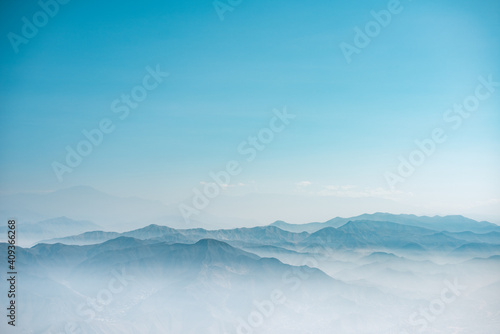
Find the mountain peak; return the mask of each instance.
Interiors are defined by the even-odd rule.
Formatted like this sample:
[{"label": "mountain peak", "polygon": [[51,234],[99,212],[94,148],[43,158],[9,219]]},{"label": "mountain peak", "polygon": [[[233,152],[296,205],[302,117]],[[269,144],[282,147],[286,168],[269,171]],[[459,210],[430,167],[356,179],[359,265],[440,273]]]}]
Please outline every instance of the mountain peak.
[{"label": "mountain peak", "polygon": [[207,239],[202,239],[195,243],[195,245],[204,246],[227,246],[231,247],[230,245],[222,241],[220,241],[215,239],[205,238]]},{"label": "mountain peak", "polygon": [[269,225],[270,226],[277,226],[284,225],[284,224],[288,225],[289,223],[286,222],[281,220],[276,220],[276,221]]}]

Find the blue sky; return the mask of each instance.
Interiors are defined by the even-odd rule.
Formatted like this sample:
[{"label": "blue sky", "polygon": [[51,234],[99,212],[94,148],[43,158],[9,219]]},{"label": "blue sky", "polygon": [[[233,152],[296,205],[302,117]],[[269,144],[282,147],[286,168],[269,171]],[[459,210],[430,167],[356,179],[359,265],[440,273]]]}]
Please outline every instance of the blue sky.
[{"label": "blue sky", "polygon": [[[497,1],[401,1],[402,10],[348,65],[338,45],[343,42],[353,43],[355,26],[363,28],[372,18],[370,11],[387,9],[387,1],[264,1],[244,0],[220,20],[211,1],[82,2],[73,0],[59,8],[59,12],[15,53],[7,37],[8,32],[21,33],[23,15],[30,18],[41,9],[37,3],[2,5],[1,24],[0,130],[0,192],[5,193],[54,190],[77,185],[88,185],[113,194],[158,199],[171,204],[190,198],[193,188],[208,180],[208,172],[222,170],[229,159],[244,160],[237,152],[237,145],[269,124],[274,109],[286,108],[297,117],[232,181],[241,185],[227,188],[225,195],[271,194],[343,197],[369,196],[391,198],[416,208],[415,213],[457,213],[467,206],[478,206],[475,212],[481,213],[481,204],[495,203],[500,197],[500,141],[499,88],[458,130],[447,130],[448,140],[396,190],[389,190],[384,174],[398,167],[398,155],[406,156],[415,149],[414,140],[427,138],[435,127],[445,127],[443,112],[475,91],[480,76],[500,79],[499,53],[500,5]],[[66,145],[74,146],[84,138],[80,131],[95,128],[104,117],[112,119],[116,128],[74,171],[59,182],[50,164],[64,160]],[[123,122],[110,109],[111,102],[142,82],[147,66],[157,66],[171,74]],[[342,186],[352,192],[330,191]],[[488,206],[488,215],[499,211]]]}]

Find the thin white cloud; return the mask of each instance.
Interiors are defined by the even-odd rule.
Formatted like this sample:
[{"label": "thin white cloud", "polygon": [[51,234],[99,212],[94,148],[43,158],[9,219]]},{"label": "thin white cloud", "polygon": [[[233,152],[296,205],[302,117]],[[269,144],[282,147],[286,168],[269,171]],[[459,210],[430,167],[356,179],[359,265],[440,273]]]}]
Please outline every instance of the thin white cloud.
[{"label": "thin white cloud", "polygon": [[481,207],[492,206],[496,206],[500,207],[500,198],[491,198],[491,199],[483,201],[477,201],[472,205],[471,205],[466,208],[471,209]]},{"label": "thin white cloud", "polygon": [[325,188],[332,191],[343,190],[348,190],[353,189],[358,187],[354,185],[327,185],[329,186],[325,186]]},{"label": "thin white cloud", "polygon": [[360,198],[373,197],[391,199],[399,198],[405,196],[412,196],[412,193],[408,193],[398,190],[394,190],[380,187],[376,188],[372,188],[366,187],[362,189],[357,186],[351,185],[330,185],[322,187],[324,188],[317,193],[317,194],[321,196],[332,196],[339,197]]},{"label": "thin white cloud", "polygon": [[302,187],[307,187],[311,185],[313,183],[309,181],[302,181],[298,183],[297,182],[297,186]]},{"label": "thin white cloud", "polygon": [[248,186],[249,185],[241,182],[240,182],[236,184],[222,184],[220,185],[213,182],[209,182],[201,181],[200,184],[203,185],[217,186],[223,188],[221,189],[225,190],[229,188],[242,187]]}]

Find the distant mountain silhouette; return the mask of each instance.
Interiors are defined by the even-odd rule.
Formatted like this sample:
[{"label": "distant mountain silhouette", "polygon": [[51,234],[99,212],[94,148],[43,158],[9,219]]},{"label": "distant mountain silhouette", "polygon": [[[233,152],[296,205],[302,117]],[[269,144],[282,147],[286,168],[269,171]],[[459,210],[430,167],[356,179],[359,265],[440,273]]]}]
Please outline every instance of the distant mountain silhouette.
[{"label": "distant mountain silhouette", "polygon": [[335,218],[323,223],[295,224],[291,224],[281,221],[274,222],[271,226],[276,226],[289,231],[298,232],[314,232],[326,227],[333,227],[337,228],[351,221],[365,220],[374,221],[383,221],[397,223],[402,225],[426,228],[438,231],[461,232],[466,232],[485,233],[495,231],[500,232],[500,226],[485,221],[479,222],[459,215],[451,216],[436,216],[432,217],[411,215],[404,214],[398,215],[386,213],[377,213],[373,214],[364,214],[359,216],[348,218]]}]

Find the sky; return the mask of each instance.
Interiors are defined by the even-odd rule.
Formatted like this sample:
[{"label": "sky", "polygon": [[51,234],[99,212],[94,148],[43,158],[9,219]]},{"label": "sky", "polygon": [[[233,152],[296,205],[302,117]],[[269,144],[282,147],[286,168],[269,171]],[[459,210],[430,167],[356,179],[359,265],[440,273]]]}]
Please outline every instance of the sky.
[{"label": "sky", "polygon": [[[246,216],[259,211],[259,220],[274,219],[275,201],[284,203],[280,210],[287,210],[287,198],[294,197],[294,203],[302,204],[300,221],[338,216],[327,204],[355,198],[349,212],[360,214],[371,210],[378,199],[395,201],[394,211],[421,214],[443,214],[468,213],[500,221],[500,87],[490,84],[491,92],[484,85],[484,81],[500,82],[500,3],[496,1],[313,1],[157,1],[127,2],[70,1],[55,8],[52,1],[40,3],[52,3],[52,16],[38,13],[45,7],[38,2],[1,4],[0,79],[0,193],[5,194],[52,191],[84,184],[114,195],[159,200],[168,205],[184,204],[193,207],[192,197],[213,181],[209,174],[227,170],[229,161],[237,161],[241,170],[219,188],[220,195],[210,200],[217,214]],[[397,175],[401,157],[408,159],[418,147],[414,142],[432,139],[436,128],[443,139],[403,182],[389,183],[386,175]],[[74,169],[66,165],[67,147],[76,150],[79,143],[87,139],[82,132],[99,128],[103,121],[109,130]],[[478,92],[489,93],[466,118],[459,120],[448,110]],[[148,87],[156,83],[150,72],[166,73],[133,109],[119,99],[141,90],[145,79]],[[267,140],[255,147],[255,157],[248,162],[249,154],[240,154],[259,133]],[[360,43],[357,31],[371,29],[368,43]],[[36,33],[23,26],[34,21],[40,23]],[[58,177],[53,164],[71,169]],[[342,44],[357,49],[346,57]],[[277,118],[286,111],[291,117],[284,122]],[[279,123],[280,132],[265,130]],[[325,203],[321,209],[311,203]]]}]

